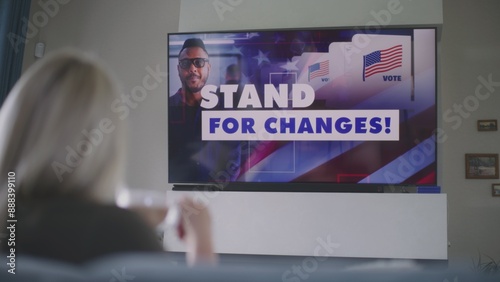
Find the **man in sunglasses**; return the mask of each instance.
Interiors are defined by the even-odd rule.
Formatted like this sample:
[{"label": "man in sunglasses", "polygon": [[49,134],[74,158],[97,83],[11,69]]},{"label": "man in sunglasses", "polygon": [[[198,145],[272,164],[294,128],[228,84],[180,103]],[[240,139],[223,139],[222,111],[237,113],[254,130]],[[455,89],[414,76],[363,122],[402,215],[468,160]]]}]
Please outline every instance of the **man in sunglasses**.
[{"label": "man in sunglasses", "polygon": [[224,189],[220,185],[225,184],[235,179],[239,175],[241,159],[241,147],[239,142],[225,142],[205,141],[201,140],[201,113],[204,109],[200,105],[202,99],[201,92],[206,83],[210,73],[211,67],[208,53],[202,40],[197,38],[190,38],[185,41],[179,53],[177,69],[181,84],[181,88],[169,98],[169,182],[176,183],[216,183],[218,189]]},{"label": "man in sunglasses", "polygon": [[174,96],[180,95],[184,99],[183,102],[191,107],[199,104],[201,100],[201,90],[205,85],[209,75],[211,66],[210,65],[207,52],[204,44],[202,40],[197,38],[192,38],[185,41],[179,55],[179,59],[177,68],[179,77],[183,86]]}]

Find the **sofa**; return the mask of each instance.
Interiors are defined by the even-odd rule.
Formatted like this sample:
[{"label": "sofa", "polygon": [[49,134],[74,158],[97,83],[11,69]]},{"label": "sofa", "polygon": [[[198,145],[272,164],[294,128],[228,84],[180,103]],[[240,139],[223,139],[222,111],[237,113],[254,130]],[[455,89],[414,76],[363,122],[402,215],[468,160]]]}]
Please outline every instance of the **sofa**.
[{"label": "sofa", "polygon": [[441,282],[476,281],[500,281],[500,275],[488,275],[472,271],[471,268],[449,269],[444,262],[425,263],[408,260],[388,260],[325,258],[325,261],[315,261],[307,257],[240,256],[236,255],[221,255],[220,262],[217,266],[205,266],[189,267],[185,264],[183,254],[179,253],[152,254],[137,253],[116,255],[102,258],[86,264],[77,266],[50,260],[26,256],[19,256],[16,261],[16,274],[8,273],[4,263],[0,276],[0,281],[28,281],[95,282],[156,281],[203,281],[207,282],[242,281],[291,281],[295,282],[306,281],[310,282],[321,281],[410,281],[432,281]]}]

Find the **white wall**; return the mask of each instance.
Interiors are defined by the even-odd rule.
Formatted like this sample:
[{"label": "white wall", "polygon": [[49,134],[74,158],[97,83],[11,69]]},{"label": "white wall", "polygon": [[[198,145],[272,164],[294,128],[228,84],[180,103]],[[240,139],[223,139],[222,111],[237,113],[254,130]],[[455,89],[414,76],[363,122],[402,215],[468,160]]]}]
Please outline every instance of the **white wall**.
[{"label": "white wall", "polygon": [[[257,27],[261,28],[336,25],[338,20],[352,20],[349,25],[364,25],[375,19],[371,11],[379,12],[390,0],[362,1],[289,1],[292,5],[281,5],[281,18],[271,11],[278,6],[277,1],[249,0],[230,1],[240,4],[224,14],[222,22],[213,7],[214,0],[182,1],[183,5],[195,3],[207,6],[180,18],[186,11],[180,0],[173,1],[151,0],[146,1],[124,0],[65,0],[69,4],[60,5],[59,10],[54,16],[49,15],[47,24],[32,16],[43,11],[37,0],[33,0],[30,22],[38,29],[30,33],[25,52],[25,68],[33,62],[34,43],[39,40],[46,43],[48,52],[68,45],[99,53],[115,70],[123,85],[124,93],[129,93],[136,85],[141,85],[147,66],[166,70],[166,34],[181,29],[185,31],[196,27],[205,30],[216,28],[232,29]],[[469,260],[476,257],[479,251],[499,259],[500,255],[500,219],[500,199],[491,197],[491,183],[500,183],[500,180],[464,180],[464,153],[499,153],[500,132],[478,133],[475,128],[476,119],[500,119],[498,108],[500,104],[499,89],[495,92],[466,118],[462,118],[462,124],[454,129],[455,123],[440,119],[439,124],[446,132],[448,139],[438,147],[439,181],[448,197],[449,230],[448,234],[451,245],[449,255],[451,262],[460,259]],[[443,0],[443,9],[439,8],[441,1],[400,1],[404,11],[391,17],[391,22],[399,24],[406,19],[415,24],[422,24],[426,21],[440,24],[440,12],[444,15],[440,48],[439,95],[440,115],[474,93],[479,76],[487,77],[491,73],[493,81],[500,81],[499,56],[500,36],[497,31],[500,19],[496,14],[500,7],[500,0]],[[128,120],[131,130],[127,182],[131,187],[163,189],[166,185],[166,82],[161,82],[135,109],[131,109]],[[301,5],[299,9],[310,15],[294,20],[286,16],[298,13],[295,5]],[[246,5],[257,5],[259,13],[251,14]],[[215,18],[214,22],[201,21],[199,17],[205,15]],[[269,21],[276,17],[276,25]],[[354,6],[344,6],[352,2]]]}]

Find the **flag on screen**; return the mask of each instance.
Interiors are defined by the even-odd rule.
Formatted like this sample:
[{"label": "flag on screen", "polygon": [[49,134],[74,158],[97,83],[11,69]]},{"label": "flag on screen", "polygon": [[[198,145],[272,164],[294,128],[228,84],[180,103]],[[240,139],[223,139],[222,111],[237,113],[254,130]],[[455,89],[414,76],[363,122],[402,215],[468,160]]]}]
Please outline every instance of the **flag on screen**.
[{"label": "flag on screen", "polygon": [[378,50],[363,56],[364,65],[363,70],[363,82],[368,77],[377,73],[386,72],[395,68],[402,66],[402,45],[397,45],[390,48],[382,50]]},{"label": "flag on screen", "polygon": [[329,62],[328,60],[326,61],[320,62],[309,66],[308,69],[308,81],[309,81],[314,78],[327,75],[329,74]]}]

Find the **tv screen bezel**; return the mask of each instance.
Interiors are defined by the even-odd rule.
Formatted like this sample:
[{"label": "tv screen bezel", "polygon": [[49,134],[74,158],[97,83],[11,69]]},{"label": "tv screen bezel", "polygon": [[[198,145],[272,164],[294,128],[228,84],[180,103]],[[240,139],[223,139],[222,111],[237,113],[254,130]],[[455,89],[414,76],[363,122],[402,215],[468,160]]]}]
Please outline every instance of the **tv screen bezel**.
[{"label": "tv screen bezel", "polygon": [[[434,139],[435,171],[434,183],[430,184],[400,184],[378,183],[347,183],[305,182],[205,182],[170,182],[169,168],[167,170],[168,183],[173,186],[172,190],[183,191],[206,191],[251,192],[334,192],[357,193],[373,193],[396,192],[410,193],[416,191],[414,188],[421,186],[426,187],[431,187],[438,186],[439,180],[438,168],[439,169],[438,153],[437,130],[439,129],[438,118],[438,37],[439,27],[434,25],[395,25],[381,27],[376,31],[381,30],[387,31],[391,30],[412,29],[410,30],[428,29],[434,31],[434,65],[435,69],[434,86],[434,99],[436,122],[434,131],[431,137]],[[173,75],[177,77],[177,73],[170,73],[170,40],[171,36],[182,35],[191,35],[195,36],[207,34],[242,33],[260,32],[301,31],[343,30],[364,31],[356,26],[342,26],[340,27],[309,27],[287,28],[243,29],[236,30],[173,32],[167,33],[167,131],[167,166],[170,166],[169,152],[171,148],[169,144],[169,118],[168,114],[169,104],[169,98],[171,93],[170,76]]]}]

